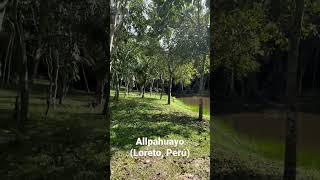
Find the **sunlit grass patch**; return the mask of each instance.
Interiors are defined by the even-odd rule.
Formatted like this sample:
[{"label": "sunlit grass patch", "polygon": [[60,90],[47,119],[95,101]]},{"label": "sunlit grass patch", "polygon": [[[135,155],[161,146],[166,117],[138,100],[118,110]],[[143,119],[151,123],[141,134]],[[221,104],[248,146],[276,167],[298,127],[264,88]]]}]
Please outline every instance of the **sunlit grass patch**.
[{"label": "sunlit grass patch", "polygon": [[[146,94],[144,99],[140,97],[136,91],[125,98],[121,92],[119,101],[112,101],[111,105],[112,109],[111,137],[112,157],[111,165],[112,169],[112,178],[116,179],[127,178],[150,179],[154,178],[171,179],[179,179],[187,173],[191,174],[195,177],[199,177],[203,179],[207,179],[209,174],[209,128],[208,124],[209,118],[205,116],[205,121],[200,122],[197,118],[197,113],[192,111],[184,104],[177,99],[173,99],[171,105],[167,105],[167,98],[165,94],[161,100],[159,94]],[[190,149],[190,157],[168,157],[164,158],[154,157],[139,157],[133,158],[129,157],[129,149],[134,148],[140,150],[144,150],[152,148],[165,152],[167,148],[178,149]],[[185,141],[185,145],[176,147],[164,146],[134,146],[138,137],[147,137],[151,139],[159,137],[163,139],[181,139]]]}]

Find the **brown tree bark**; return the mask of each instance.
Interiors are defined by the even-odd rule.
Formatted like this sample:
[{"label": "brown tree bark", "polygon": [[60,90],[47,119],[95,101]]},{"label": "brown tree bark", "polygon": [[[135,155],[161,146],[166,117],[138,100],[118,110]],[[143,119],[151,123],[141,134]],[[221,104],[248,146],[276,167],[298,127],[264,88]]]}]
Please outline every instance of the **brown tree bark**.
[{"label": "brown tree bark", "polygon": [[58,52],[59,54],[58,50],[55,50],[55,65],[54,80],[54,84],[53,99],[52,97],[53,101],[53,109],[57,108],[56,107],[56,101],[57,97],[58,85],[59,69],[60,69],[59,60],[59,56]]},{"label": "brown tree bark", "polygon": [[161,90],[160,95],[160,99],[162,99],[164,90],[164,78],[162,74],[161,74],[160,78],[161,84]]},{"label": "brown tree bark", "polygon": [[170,73],[169,77],[169,81],[168,96],[168,100],[167,104],[170,105],[171,103],[171,99],[172,87],[173,79],[173,75],[172,74],[174,73]]},{"label": "brown tree bark", "polygon": [[28,118],[29,104],[29,93],[28,72],[28,64],[26,51],[26,47],[24,35],[24,31],[22,25],[20,17],[18,15],[18,8],[19,2],[18,0],[14,0],[13,3],[14,20],[16,28],[17,35],[19,46],[20,53],[19,76],[19,83],[18,96],[17,94],[18,100],[16,105],[19,105],[18,111],[17,120],[18,129],[21,131],[25,131],[25,122],[26,122]]},{"label": "brown tree bark", "polygon": [[152,79],[150,89],[150,96],[152,96],[154,83],[154,79]]},{"label": "brown tree bark", "polygon": [[204,75],[205,61],[205,57],[206,59],[205,55],[201,63],[200,78],[199,93],[199,117],[198,117],[201,122],[203,119],[203,99],[202,95],[203,96],[202,92],[203,90]]},{"label": "brown tree bark", "polygon": [[8,52],[8,66],[7,77],[6,84],[9,84],[10,83],[11,69],[11,65],[12,57],[14,49],[13,49],[15,45],[16,34],[14,26],[14,23],[10,20],[9,20],[12,26],[13,31],[12,38],[12,42],[10,47],[9,48],[7,54]]},{"label": "brown tree bark", "polygon": [[87,92],[88,93],[90,93],[90,91],[87,79],[86,74],[82,63],[81,66],[82,72],[84,79]]},{"label": "brown tree bark", "polygon": [[287,110],[287,115],[285,147],[285,153],[284,172],[283,179],[288,180],[292,180],[296,179],[296,155],[297,133],[297,129],[296,125],[297,119],[297,106],[296,102],[297,86],[297,68],[298,62],[300,41],[302,21],[304,10],[304,0],[295,0],[295,10],[293,19],[291,31],[289,35],[289,40],[288,63],[287,79],[286,88]]}]

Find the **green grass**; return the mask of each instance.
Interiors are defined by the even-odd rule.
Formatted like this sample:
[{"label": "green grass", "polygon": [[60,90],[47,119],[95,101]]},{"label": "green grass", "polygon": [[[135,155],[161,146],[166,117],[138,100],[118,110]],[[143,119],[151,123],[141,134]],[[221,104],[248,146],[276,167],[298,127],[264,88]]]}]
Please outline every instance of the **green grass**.
[{"label": "green grass", "polygon": [[[48,118],[44,120],[46,94],[44,92],[45,84],[42,83],[33,88],[30,101],[30,114],[23,140],[16,138],[15,132],[16,124],[12,118],[16,93],[10,89],[0,89],[0,159],[0,179],[49,179],[103,179],[104,170],[107,157],[106,147],[104,143],[105,125],[105,120],[101,114],[102,106],[94,108],[87,106],[93,97],[82,92],[72,92],[65,100],[63,105],[58,105],[56,109],[50,111]],[[122,93],[119,102],[112,100],[111,105],[112,118],[111,129],[111,137],[112,157],[111,166],[113,179],[181,179],[190,177],[207,180],[209,171],[209,111],[205,111],[204,122],[197,121],[198,108],[189,106],[175,98],[171,105],[166,105],[167,101],[166,96],[160,101],[158,95],[151,96],[147,93],[144,99],[140,98],[135,92],[128,97],[124,98]],[[233,179],[241,177],[248,179],[281,179],[283,168],[283,144],[263,139],[251,139],[238,133],[233,129],[217,120],[222,117],[213,117],[213,126],[212,131],[214,139],[211,141],[214,151],[212,152],[216,179],[228,178]],[[183,149],[188,148],[191,153],[189,158],[180,157],[154,158],[130,158],[128,152],[132,147],[144,151],[147,147],[135,146],[136,139],[141,136],[152,138],[161,137],[165,139],[183,139],[188,143],[184,146],[179,148]],[[298,179],[320,179],[319,170],[319,157],[316,152],[305,150],[298,153]],[[156,147],[158,149],[163,150],[167,147]]]},{"label": "green grass", "polygon": [[[45,105],[45,90],[41,88],[39,89],[35,88],[32,92],[30,100],[30,110],[29,119],[26,125],[26,131],[22,136],[23,140],[17,139],[15,133],[16,124],[13,118],[13,112],[16,93],[12,90],[0,90],[0,138],[0,147],[1,151],[0,158],[0,180],[30,179],[31,180],[44,179],[48,180],[53,179],[64,179],[68,180],[73,179],[103,179],[104,171],[106,160],[106,149],[104,141],[105,129],[105,120],[101,114],[101,107],[95,108],[91,108],[86,105],[93,97],[82,93],[73,93],[67,96],[63,105],[58,105],[55,110],[51,109],[47,119],[44,119]],[[4,130],[9,130],[9,133],[5,132]]]},{"label": "green grass", "polygon": [[[111,133],[112,158],[111,162],[112,172],[112,179],[179,179],[189,177],[204,179],[208,179],[209,173],[209,116],[205,116],[202,122],[197,120],[197,113],[193,112],[190,107],[175,98],[171,105],[167,105],[167,100],[165,96],[161,101],[158,95],[151,96],[147,93],[144,99],[138,96],[136,92],[125,98],[122,93],[118,102],[112,100],[111,107],[112,114]],[[175,148],[164,146],[149,147],[163,151],[167,148],[180,149],[190,149],[190,157],[168,157],[164,158],[158,157],[139,157],[131,158],[129,155],[129,149],[134,148],[145,151],[148,147],[142,146],[134,146],[138,137],[156,138],[185,140],[186,145]]]}]

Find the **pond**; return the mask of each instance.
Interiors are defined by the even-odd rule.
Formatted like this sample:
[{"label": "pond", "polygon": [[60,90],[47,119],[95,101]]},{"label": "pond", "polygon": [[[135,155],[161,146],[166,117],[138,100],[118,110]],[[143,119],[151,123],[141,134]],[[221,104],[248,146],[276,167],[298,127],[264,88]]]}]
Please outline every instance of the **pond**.
[{"label": "pond", "polygon": [[[251,112],[228,114],[221,117],[224,123],[230,126],[238,132],[251,138],[260,138],[273,140],[277,142],[284,143],[285,141],[286,117],[286,113],[282,111],[272,110],[266,110],[263,112]],[[297,138],[297,144],[298,148],[304,149],[306,148],[314,150],[320,150],[320,114],[315,114],[299,112],[298,115],[297,127],[298,131]]]},{"label": "pond", "polygon": [[[197,96],[192,96],[188,97],[182,97],[176,98],[182,101],[184,103],[188,105],[193,107],[197,107],[199,104],[199,97]],[[203,106],[205,110],[210,111],[210,97],[203,97]]]}]

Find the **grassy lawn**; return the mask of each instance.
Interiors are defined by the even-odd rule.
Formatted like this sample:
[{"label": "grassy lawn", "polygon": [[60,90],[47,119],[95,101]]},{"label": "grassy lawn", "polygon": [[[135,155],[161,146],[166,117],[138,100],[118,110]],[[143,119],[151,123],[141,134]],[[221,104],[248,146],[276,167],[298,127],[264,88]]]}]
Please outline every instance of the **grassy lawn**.
[{"label": "grassy lawn", "polygon": [[26,127],[26,133],[22,135],[22,140],[15,135],[15,123],[12,117],[13,115],[14,104],[16,93],[12,90],[0,90],[0,155],[0,180],[28,179],[33,180],[44,179],[48,180],[53,179],[103,179],[106,158],[106,154],[104,142],[105,126],[105,121],[101,113],[101,108],[92,108],[86,105],[92,97],[80,92],[67,96],[63,105],[57,105],[56,109],[49,112],[48,118],[44,120],[46,96],[42,92],[46,91],[40,88],[39,91],[35,88],[32,92],[30,100],[30,115]]},{"label": "grassy lawn", "polygon": [[[137,93],[134,93],[125,99],[121,93],[119,102],[112,101],[112,108],[111,138],[112,156],[111,164],[112,172],[112,179],[185,179],[189,178],[198,179],[208,179],[209,175],[209,154],[210,150],[209,131],[209,116],[205,115],[204,121],[200,122],[197,118],[197,113],[192,110],[192,107],[187,106],[177,99],[170,105],[166,105],[167,101],[166,96],[160,101],[158,95],[151,96],[147,93],[144,99],[140,98]],[[136,148],[140,150],[144,150],[152,148],[163,151],[168,148],[177,149],[190,149],[190,157],[174,157],[170,156],[166,157],[137,157],[131,158],[129,152],[131,148]],[[170,139],[185,140],[186,144],[175,148],[166,146],[134,146],[138,137],[147,137],[151,139],[159,137],[166,139]]]},{"label": "grassy lawn", "polygon": [[[103,179],[105,165],[107,157],[106,148],[104,144],[105,126],[105,120],[101,113],[102,107],[93,108],[88,105],[93,97],[83,92],[74,92],[66,97],[63,105],[58,105],[55,110],[51,109],[46,120],[44,118],[46,96],[40,83],[32,92],[30,102],[30,113],[29,120],[26,125],[26,132],[22,135],[16,135],[13,117],[14,102],[16,94],[14,90],[0,89],[0,159],[0,180],[30,179],[34,180],[41,179]],[[137,93],[133,93],[125,99],[122,93],[118,102],[111,97],[111,110],[112,114],[111,133],[112,161],[111,159],[112,179],[208,179],[209,173],[209,152],[210,146],[209,111],[205,111],[204,122],[197,121],[197,107],[188,106],[175,98],[171,105],[167,105],[166,95],[161,101],[158,95],[151,96],[147,93],[143,100]],[[247,177],[245,179],[281,179],[283,171],[283,144],[261,139],[250,139],[236,132],[231,128],[217,120],[223,117],[213,117],[213,134],[214,138],[211,142],[214,150],[213,155],[215,175],[215,179]],[[298,158],[298,179],[320,179],[319,166],[319,157],[315,152],[299,151]],[[168,148],[177,149],[190,149],[190,157],[147,157],[131,158],[128,153],[133,147],[139,150],[154,149],[164,151]],[[178,147],[164,146],[135,146],[138,137],[185,140],[186,144]]]}]

